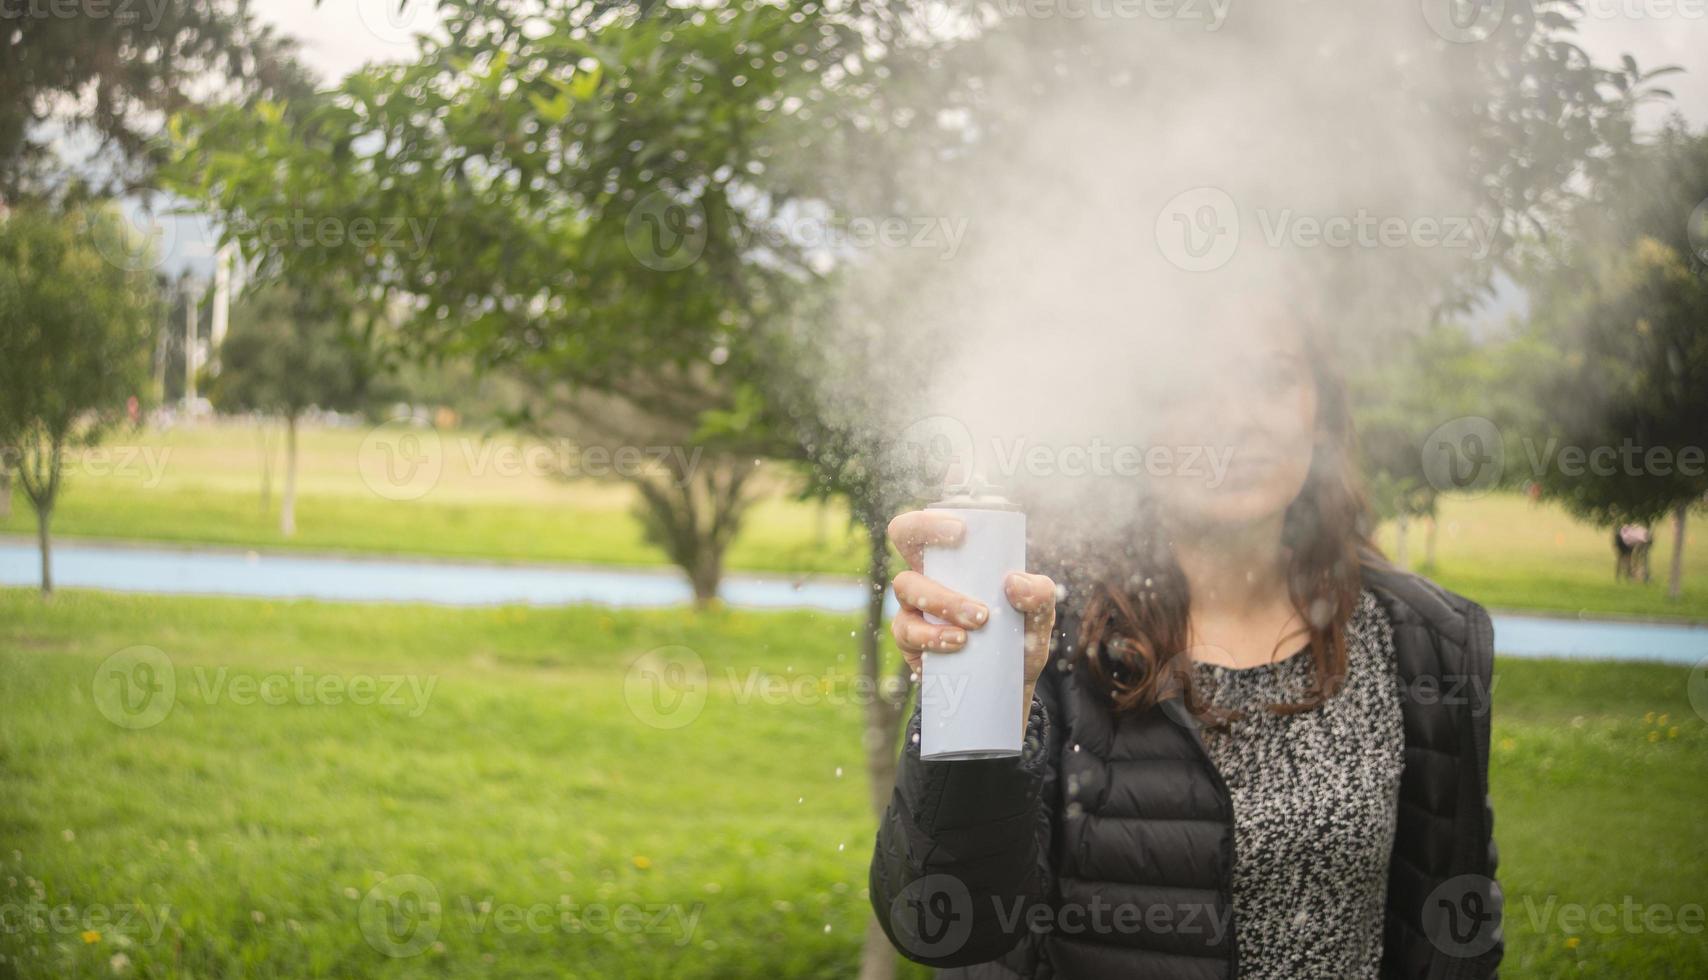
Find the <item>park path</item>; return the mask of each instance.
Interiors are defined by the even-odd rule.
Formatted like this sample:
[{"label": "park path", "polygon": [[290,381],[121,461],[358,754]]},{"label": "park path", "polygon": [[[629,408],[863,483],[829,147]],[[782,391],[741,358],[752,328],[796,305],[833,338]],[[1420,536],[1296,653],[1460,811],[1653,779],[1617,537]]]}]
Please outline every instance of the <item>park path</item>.
[{"label": "park path", "polygon": [[[456,606],[605,604],[616,607],[664,607],[684,604],[692,598],[687,584],[673,570],[606,566],[524,565],[401,558],[298,555],[109,544],[64,543],[55,548],[55,576],[58,586],[141,593],[311,599],[350,602],[411,602]],[[1708,658],[1708,626],[1593,620],[1495,612],[1496,650],[1514,656],[1661,661],[1694,665]],[[864,585],[845,578],[730,574],[721,593],[730,606],[754,610],[809,609],[848,614],[864,607]],[[39,560],[33,541],[0,538],[0,585],[29,586],[38,582]]]}]

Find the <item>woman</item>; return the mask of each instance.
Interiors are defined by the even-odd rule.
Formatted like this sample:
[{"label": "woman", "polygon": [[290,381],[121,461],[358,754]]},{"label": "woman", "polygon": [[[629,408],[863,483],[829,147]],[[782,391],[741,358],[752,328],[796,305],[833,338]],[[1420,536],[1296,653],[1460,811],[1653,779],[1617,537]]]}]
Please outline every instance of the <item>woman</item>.
[{"label": "woman", "polygon": [[[921,762],[916,714],[906,736],[895,793],[879,831],[869,882],[874,911],[892,941],[907,957],[970,977],[1493,977],[1503,949],[1487,778],[1492,625],[1481,607],[1383,563],[1367,541],[1368,518],[1353,470],[1353,434],[1342,387],[1302,337],[1243,338],[1216,369],[1173,397],[1161,444],[1231,448],[1234,463],[1219,482],[1192,475],[1160,480],[1094,557],[1054,565],[1064,583],[1018,570],[1007,579],[1007,600],[1027,616],[1025,746],[1019,759]],[[922,510],[895,518],[889,535],[911,567],[895,578],[894,638],[916,671],[923,655],[952,657],[989,611],[920,574],[922,547],[954,544],[962,530],[954,519]]]}]

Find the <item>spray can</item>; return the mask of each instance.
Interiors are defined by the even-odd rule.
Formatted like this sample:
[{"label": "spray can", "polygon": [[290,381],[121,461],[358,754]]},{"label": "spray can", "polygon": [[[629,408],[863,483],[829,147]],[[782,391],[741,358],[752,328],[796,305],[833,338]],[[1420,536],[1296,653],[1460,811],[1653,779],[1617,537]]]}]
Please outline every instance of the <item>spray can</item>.
[{"label": "spray can", "polygon": [[[986,605],[990,617],[982,628],[967,631],[967,643],[957,652],[923,654],[920,698],[922,718],[920,754],[923,760],[952,760],[1014,757],[1020,754],[1024,733],[1024,617],[1007,600],[1004,583],[1008,574],[1026,569],[1026,519],[1017,506],[986,485],[973,485],[926,508],[951,514],[963,521],[966,531],[959,546],[926,547],[923,557],[925,576]],[[942,620],[928,613],[927,620],[939,624]]]}]

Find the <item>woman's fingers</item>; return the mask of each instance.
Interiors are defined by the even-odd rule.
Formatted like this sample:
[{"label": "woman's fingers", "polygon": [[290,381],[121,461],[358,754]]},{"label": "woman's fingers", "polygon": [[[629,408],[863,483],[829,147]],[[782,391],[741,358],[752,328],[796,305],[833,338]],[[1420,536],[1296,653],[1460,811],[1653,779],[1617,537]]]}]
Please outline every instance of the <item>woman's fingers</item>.
[{"label": "woman's fingers", "polygon": [[1040,614],[1047,613],[1053,617],[1056,601],[1056,588],[1054,582],[1046,576],[1017,572],[1009,574],[1004,582],[1005,592],[1010,603],[1015,609],[1027,615],[1029,622]]},{"label": "woman's fingers", "polygon": [[1055,620],[1056,590],[1054,582],[1046,576],[1012,572],[1005,580],[1005,591],[1010,604],[1025,616],[1024,649],[1027,660],[1025,671],[1028,680],[1035,679],[1048,655]]},{"label": "woman's fingers", "polygon": [[898,574],[892,584],[898,603],[935,616],[966,629],[978,629],[989,620],[989,609],[982,603],[949,589],[919,573],[911,570]]},{"label": "woman's fingers", "polygon": [[917,610],[903,607],[892,620],[892,636],[911,666],[917,671],[920,667],[920,654],[925,651],[938,652],[951,652],[961,649],[966,643],[966,632],[959,627],[932,624]]},{"label": "woman's fingers", "polygon": [[964,524],[960,519],[945,513],[927,510],[920,510],[899,515],[890,522],[886,534],[914,572],[923,570],[923,550],[928,546],[954,546],[960,543],[964,534]]}]

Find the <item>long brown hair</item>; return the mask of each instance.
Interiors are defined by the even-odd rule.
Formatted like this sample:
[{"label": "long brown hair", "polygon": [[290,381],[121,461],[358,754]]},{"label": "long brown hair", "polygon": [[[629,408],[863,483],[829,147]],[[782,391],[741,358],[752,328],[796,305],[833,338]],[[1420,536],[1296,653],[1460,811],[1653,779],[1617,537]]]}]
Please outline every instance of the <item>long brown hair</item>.
[{"label": "long brown hair", "polygon": [[[1307,341],[1307,357],[1318,391],[1315,445],[1306,481],[1284,516],[1283,543],[1288,555],[1287,582],[1292,605],[1306,626],[1314,680],[1300,701],[1273,707],[1279,714],[1309,710],[1336,693],[1346,674],[1346,628],[1361,589],[1360,550],[1371,549],[1369,511],[1358,472],[1356,438],[1344,383],[1317,345]],[[1081,571],[1087,594],[1074,655],[1074,668],[1084,667],[1107,692],[1116,713],[1146,709],[1178,694],[1193,716],[1217,725],[1231,719],[1205,703],[1193,686],[1188,634],[1191,599],[1188,583],[1160,529],[1152,503],[1141,503],[1124,545]]]}]

